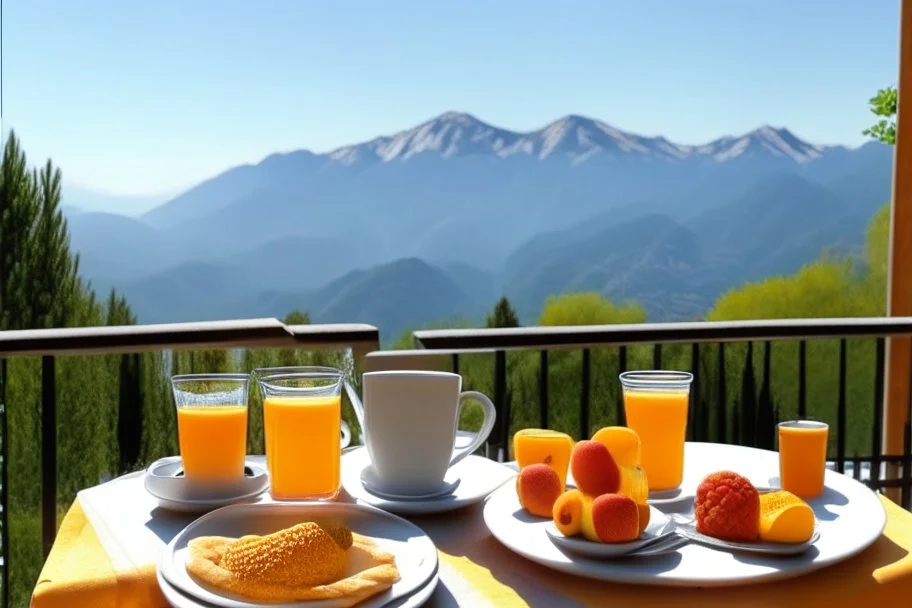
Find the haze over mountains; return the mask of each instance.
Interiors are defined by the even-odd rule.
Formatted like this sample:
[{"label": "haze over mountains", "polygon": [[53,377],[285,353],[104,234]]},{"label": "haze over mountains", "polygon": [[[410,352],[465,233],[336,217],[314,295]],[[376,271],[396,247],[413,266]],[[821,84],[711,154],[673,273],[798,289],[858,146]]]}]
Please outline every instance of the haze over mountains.
[{"label": "haze over mountains", "polygon": [[748,280],[793,271],[828,248],[851,252],[861,244],[867,220],[889,197],[892,150],[874,141],[855,149],[806,143],[786,129],[768,127],[694,146],[625,132],[593,119],[570,115],[527,134],[501,129],[462,113],[447,113],[408,130],[320,155],[304,150],[270,156],[257,164],[231,168],[137,218],[88,211],[69,216],[73,243],[82,256],[82,270],[98,289],[122,289],[142,322],[284,315],[293,308],[308,309],[316,322],[361,321],[379,325],[386,340],[405,329],[444,318],[477,318],[503,293],[512,298],[525,320],[532,322],[548,294],[594,289],[616,300],[637,300],[645,304],[650,320],[676,320],[701,316],[719,294]]}]

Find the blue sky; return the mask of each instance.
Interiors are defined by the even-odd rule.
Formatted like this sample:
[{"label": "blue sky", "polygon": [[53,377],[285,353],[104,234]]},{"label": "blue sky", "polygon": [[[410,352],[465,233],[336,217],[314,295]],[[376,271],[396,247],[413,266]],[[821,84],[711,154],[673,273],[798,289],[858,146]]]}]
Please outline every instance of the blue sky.
[{"label": "blue sky", "polygon": [[630,131],[692,144],[770,124],[786,127],[813,143],[862,144],[861,130],[873,122],[866,101],[880,87],[895,83],[898,59],[898,2],[894,0],[462,0],[155,0],[4,0],[3,5],[3,129],[15,128],[33,163],[50,157],[63,169],[65,182],[108,192],[165,196],[239,163],[257,161],[272,152],[303,148],[321,151],[403,129],[448,110],[467,111],[498,126],[523,130],[536,128],[569,113],[589,115]]}]

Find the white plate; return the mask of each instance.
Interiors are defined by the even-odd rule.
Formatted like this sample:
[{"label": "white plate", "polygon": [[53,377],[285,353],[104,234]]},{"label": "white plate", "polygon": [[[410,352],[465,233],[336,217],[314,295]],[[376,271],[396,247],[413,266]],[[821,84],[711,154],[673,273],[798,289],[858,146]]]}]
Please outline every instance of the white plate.
[{"label": "white plate", "polygon": [[[435,571],[430,580],[422,587],[410,595],[397,599],[385,604],[376,604],[372,598],[357,606],[361,608],[373,606],[385,608],[420,608],[428,600],[435,590],[439,581],[439,574]],[[212,605],[202,602],[186,595],[174,587],[158,571],[157,576],[159,585],[167,601],[175,608],[216,608]]]},{"label": "white plate", "polygon": [[[365,505],[326,502],[317,503],[234,505],[217,510],[194,521],[171,541],[164,552],[159,567],[160,572],[169,583],[180,591],[204,603],[223,608],[249,608],[263,606],[212,592],[198,584],[187,572],[186,563],[189,541],[200,536],[216,536],[239,537],[250,534],[264,535],[316,518],[335,519],[357,533],[376,539],[381,548],[394,554],[401,579],[389,589],[358,605],[378,607],[410,594],[423,587],[436,572],[438,563],[436,547],[429,537],[417,526],[396,516]],[[328,600],[275,604],[269,605],[276,608],[335,608],[341,605],[338,600]]]},{"label": "white plate", "polygon": [[[545,531],[553,543],[567,551],[594,559],[612,559],[622,557],[658,539],[658,537],[674,533],[675,526],[668,516],[651,506],[649,524],[637,540],[624,543],[601,543],[588,540],[581,536],[567,537],[560,532],[552,521],[545,520]],[[537,523],[542,518],[536,518],[530,515],[526,515],[529,521]]]},{"label": "white plate", "polygon": [[209,511],[232,504],[248,502],[256,498],[269,487],[268,474],[259,459],[248,457],[244,465],[253,471],[254,475],[246,476],[235,492],[209,497],[203,496],[188,486],[185,477],[175,477],[174,473],[181,469],[181,460],[179,456],[161,458],[153,463],[147,469],[143,479],[145,490],[158,501],[160,507],[177,512],[200,513]]},{"label": "white plate", "polygon": [[412,515],[441,513],[454,510],[479,502],[506,481],[514,477],[515,473],[508,467],[489,459],[473,455],[468,456],[449,470],[445,478],[446,483],[459,482],[452,493],[425,499],[392,500],[380,497],[370,493],[363,485],[361,479],[362,471],[370,465],[370,457],[365,447],[351,451],[343,456],[342,471],[342,484],[347,493],[360,502],[369,504],[389,512]]},{"label": "white plate", "polygon": [[[880,499],[866,486],[846,476],[828,470],[825,478],[826,490],[820,498],[809,501],[817,519],[820,536],[814,546],[800,555],[790,557],[755,555],[718,550],[696,543],[689,544],[672,553],[655,557],[624,560],[594,560],[562,551],[552,543],[545,530],[547,519],[533,525],[524,521],[514,488],[507,484],[492,494],[485,505],[484,516],[487,527],[498,540],[514,552],[552,569],[594,579],[617,582],[667,586],[694,586],[705,587],[739,585],[790,578],[820,569],[847,559],[863,551],[880,537],[886,522],[886,516]],[[687,443],[685,451],[685,477],[683,490],[692,494],[704,476],[723,468],[739,472],[758,486],[770,486],[770,478],[778,474],[778,453],[738,446],[698,443]]]}]

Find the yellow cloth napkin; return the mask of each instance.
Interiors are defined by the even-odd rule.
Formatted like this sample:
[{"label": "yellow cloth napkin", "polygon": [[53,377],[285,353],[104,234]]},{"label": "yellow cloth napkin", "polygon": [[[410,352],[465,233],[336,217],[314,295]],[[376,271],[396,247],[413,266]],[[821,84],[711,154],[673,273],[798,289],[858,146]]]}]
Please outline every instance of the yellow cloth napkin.
[{"label": "yellow cloth napkin", "polygon": [[[716,606],[761,607],[817,606],[840,607],[906,605],[912,597],[912,515],[882,496],[888,522],[883,536],[870,548],[855,558],[806,576],[758,586],[715,589],[666,588],[602,583],[555,572],[515,555],[494,539],[482,524],[480,506],[460,512],[459,534],[437,534],[435,528],[452,530],[452,517],[415,520],[438,542],[442,583],[447,592],[435,594],[428,605],[433,607],[449,596],[462,606],[497,607],[566,605],[571,602],[581,606],[678,606],[708,608]],[[77,500],[66,515],[32,597],[32,608],[157,608],[168,606],[158,587],[153,563],[132,570],[116,572]]]},{"label": "yellow cloth napkin", "polygon": [[93,528],[86,518],[77,498],[63,520],[53,547],[43,568],[32,597],[32,608],[159,608],[169,606],[159,588],[156,578],[156,568],[154,562],[138,569],[116,572],[113,567]]}]

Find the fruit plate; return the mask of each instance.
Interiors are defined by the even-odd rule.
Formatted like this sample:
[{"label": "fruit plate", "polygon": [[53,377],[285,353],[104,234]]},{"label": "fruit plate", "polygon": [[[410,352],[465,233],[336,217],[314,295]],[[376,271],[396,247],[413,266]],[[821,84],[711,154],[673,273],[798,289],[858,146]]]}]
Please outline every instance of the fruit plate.
[{"label": "fruit plate", "polygon": [[674,533],[675,525],[669,517],[654,507],[650,507],[650,522],[637,540],[624,543],[601,543],[588,540],[581,536],[567,537],[560,532],[552,521],[546,521],[545,532],[554,544],[568,552],[595,559],[614,559],[623,557],[640,549],[651,545],[660,539]]},{"label": "fruit plate", "polygon": [[[164,550],[159,565],[159,572],[172,587],[206,605],[224,608],[249,608],[262,605],[212,591],[198,583],[187,571],[186,563],[189,541],[200,536],[224,536],[236,538],[246,535],[265,535],[307,521],[327,519],[340,522],[355,532],[375,539],[381,548],[395,555],[400,580],[387,590],[363,601],[358,607],[380,607],[413,593],[424,586],[434,575],[438,566],[437,552],[433,541],[417,526],[399,517],[366,505],[327,502],[323,503],[254,504],[233,505],[216,510],[194,521],[175,537]],[[319,601],[305,601],[269,605],[277,608],[339,608],[350,603],[344,598]]]},{"label": "fruit plate", "polygon": [[[532,521],[520,507],[513,484],[506,484],[489,496],[484,509],[485,523],[495,538],[511,550],[528,559],[555,570],[594,579],[623,583],[667,586],[712,587],[752,584],[795,577],[841,562],[863,551],[880,537],[886,522],[886,515],[879,497],[862,483],[828,470],[825,477],[826,490],[822,496],[809,502],[817,518],[819,537],[812,547],[797,556],[774,556],[721,550],[695,542],[663,555],[630,559],[597,560],[560,550],[551,540],[546,531],[549,521],[542,519]],[[778,453],[738,446],[688,442],[685,449],[685,471],[683,491],[693,495],[703,477],[724,467],[742,474],[758,487],[776,485],[770,480],[778,475]]]}]

